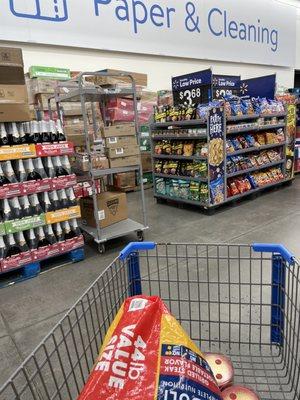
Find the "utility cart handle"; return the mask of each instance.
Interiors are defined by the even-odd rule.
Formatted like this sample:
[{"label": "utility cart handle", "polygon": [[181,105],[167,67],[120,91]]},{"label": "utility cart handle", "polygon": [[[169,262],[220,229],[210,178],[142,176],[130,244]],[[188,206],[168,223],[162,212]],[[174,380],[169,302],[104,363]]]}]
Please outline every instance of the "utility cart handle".
[{"label": "utility cart handle", "polygon": [[281,244],[272,244],[260,243],[256,243],[252,245],[253,250],[257,252],[263,252],[277,254],[275,253],[280,254],[287,263],[292,264],[294,263],[295,259],[294,255],[284,246]]}]

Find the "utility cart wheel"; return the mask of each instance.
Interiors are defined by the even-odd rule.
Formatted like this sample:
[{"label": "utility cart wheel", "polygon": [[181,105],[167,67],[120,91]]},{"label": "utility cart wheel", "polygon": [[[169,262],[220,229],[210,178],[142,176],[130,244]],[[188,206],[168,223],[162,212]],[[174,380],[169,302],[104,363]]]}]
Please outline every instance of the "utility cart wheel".
[{"label": "utility cart wheel", "polygon": [[105,248],[105,244],[103,243],[99,243],[98,246],[98,251],[100,254],[104,254],[106,250]]},{"label": "utility cart wheel", "polygon": [[139,242],[143,242],[144,240],[144,232],[142,231],[137,231],[137,237]]}]

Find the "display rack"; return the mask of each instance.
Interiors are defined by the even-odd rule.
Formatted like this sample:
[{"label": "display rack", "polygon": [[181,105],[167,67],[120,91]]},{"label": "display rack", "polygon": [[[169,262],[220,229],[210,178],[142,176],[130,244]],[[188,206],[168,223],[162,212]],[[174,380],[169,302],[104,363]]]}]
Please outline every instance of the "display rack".
[{"label": "display rack", "polygon": [[[256,114],[226,118],[223,107],[209,109],[207,120],[195,120],[157,123],[151,123],[152,154],[154,186],[154,196],[160,202],[171,201],[177,203],[183,203],[195,205],[207,210],[251,195],[291,180],[286,174],[286,154],[287,138],[286,134],[287,118],[287,112],[283,113],[263,115]],[[283,178],[274,182],[268,183],[236,195],[228,196],[227,187],[229,180],[234,177],[245,176],[254,172],[267,170],[273,167],[280,167],[283,174]],[[277,143],[272,143],[259,146],[244,148],[231,153],[227,150],[226,143],[227,138],[265,132],[276,132],[279,128],[284,130],[284,141]],[[155,171],[155,164],[160,160],[167,160],[194,162],[206,160],[207,166],[207,176],[183,176],[177,172],[173,175]],[[267,150],[279,150],[281,156],[279,160],[250,168],[227,173],[227,157],[257,154]],[[156,147],[158,142],[169,141],[173,142],[180,141],[189,142],[206,141],[208,152],[207,156],[190,156],[167,154],[157,154]],[[193,182],[207,185],[207,196],[205,200],[200,194],[198,201],[192,198],[185,198],[168,193],[170,181],[178,180],[182,182]],[[212,147],[219,142],[219,164],[213,163]],[[220,194],[217,200],[213,199],[212,188],[218,177]],[[278,118],[275,124],[271,122],[271,118]],[[165,184],[158,179],[166,179]],[[162,184],[163,190],[159,189]],[[162,193],[164,189],[167,193]]]},{"label": "display rack", "polygon": [[[105,243],[110,240],[116,238],[135,232],[141,242],[144,238],[144,231],[148,229],[146,212],[142,165],[140,156],[138,165],[130,165],[125,167],[104,169],[94,169],[92,165],[92,158],[91,143],[89,134],[86,104],[91,103],[94,134],[98,132],[98,125],[95,108],[95,103],[98,103],[102,112],[102,118],[106,123],[105,110],[107,101],[112,98],[121,97],[132,98],[134,105],[134,119],[137,141],[139,144],[137,102],[136,87],[135,82],[131,75],[125,74],[110,74],[102,72],[82,72],[76,79],[78,85],[78,89],[70,89],[70,92],[66,94],[61,94],[58,86],[55,96],[49,98],[49,109],[51,114],[51,101],[55,99],[58,115],[61,116],[60,109],[61,102],[80,102],[83,116],[85,141],[88,158],[89,171],[88,175],[92,185],[92,194],[94,209],[94,215],[96,228],[82,223],[80,225],[81,229],[86,233],[91,236],[98,245],[98,249],[101,254],[105,252]],[[129,218],[105,228],[101,228],[99,219],[96,186],[95,179],[107,176],[112,181],[113,175],[119,173],[131,171],[138,171],[140,186],[140,191],[143,223],[137,222],[136,220]],[[131,89],[108,89],[96,86],[93,88],[84,86],[84,80],[87,76],[88,78],[104,77],[122,77],[130,80],[131,84]]]}]

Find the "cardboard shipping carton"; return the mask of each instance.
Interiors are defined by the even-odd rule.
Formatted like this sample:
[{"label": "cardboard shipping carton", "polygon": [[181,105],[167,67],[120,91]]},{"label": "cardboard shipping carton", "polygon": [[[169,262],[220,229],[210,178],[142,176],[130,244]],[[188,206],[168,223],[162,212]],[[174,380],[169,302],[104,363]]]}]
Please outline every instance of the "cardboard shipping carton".
[{"label": "cardboard shipping carton", "polygon": [[103,131],[103,136],[106,138],[112,137],[129,136],[135,136],[136,134],[135,124],[133,123],[127,123],[129,124],[124,124],[111,126],[109,127],[105,127]]},{"label": "cardboard shipping carton", "polygon": [[137,140],[135,136],[121,136],[119,137],[110,137],[105,139],[105,144],[107,149],[114,149],[126,146],[132,146],[137,145]]},{"label": "cardboard shipping carton", "polygon": [[139,165],[140,161],[140,157],[139,155],[135,155],[133,156],[124,157],[114,158],[109,160],[110,166],[112,168],[117,168],[121,167],[134,166]]},{"label": "cardboard shipping carton", "polygon": [[1,66],[0,64],[0,84],[7,85],[25,85],[25,80],[23,67],[15,67]]},{"label": "cardboard shipping carton", "polygon": [[30,106],[26,103],[10,103],[2,104],[1,102],[0,107],[0,122],[18,122],[29,121],[33,118],[32,117],[29,107]]},{"label": "cardboard shipping carton", "polygon": [[[109,77],[111,76],[98,76],[96,77],[88,77],[87,79],[88,81],[92,81],[97,85],[113,85],[119,83],[126,83],[131,84],[131,80],[127,77],[117,76]],[[111,69],[106,69],[99,72],[104,72],[108,74],[118,74],[123,73],[129,75],[130,75],[134,78],[136,85],[144,86],[146,87],[148,83],[148,78],[147,74],[117,70]]]},{"label": "cardboard shipping carton", "polygon": [[131,156],[135,156],[139,154],[139,146],[136,144],[132,145],[124,146],[123,147],[109,148],[107,150],[107,154],[109,158],[109,159],[120,158]]},{"label": "cardboard shipping carton", "polygon": [[144,172],[152,171],[152,162],[151,153],[142,153],[141,156],[142,163],[142,167]]},{"label": "cardboard shipping carton", "polygon": [[27,90],[25,85],[0,85],[0,104],[5,103],[27,103],[28,99]]},{"label": "cardboard shipping carton", "polygon": [[[98,212],[98,216],[101,228],[105,228],[128,218],[128,212],[126,195],[125,193],[111,192],[105,192],[97,195]],[[94,213],[94,207],[92,198],[84,198],[80,200],[82,215],[82,221],[88,225],[92,227],[96,227],[96,223]]]},{"label": "cardboard shipping carton", "polygon": [[0,66],[13,67],[18,67],[23,68],[24,66],[23,60],[22,49],[18,48],[2,47],[0,47]]},{"label": "cardboard shipping carton", "polygon": [[133,170],[133,172],[128,172],[116,174],[114,176],[114,186],[116,189],[123,190],[128,190],[132,189],[133,190],[136,186],[136,174]]},{"label": "cardboard shipping carton", "polygon": [[[88,172],[89,170],[89,166],[88,155],[84,153],[83,154],[79,153],[75,153],[75,167],[79,170],[84,172]],[[109,167],[109,163],[107,158],[100,155],[101,154],[94,153],[91,157],[92,161],[92,165],[94,169],[108,169]]]}]

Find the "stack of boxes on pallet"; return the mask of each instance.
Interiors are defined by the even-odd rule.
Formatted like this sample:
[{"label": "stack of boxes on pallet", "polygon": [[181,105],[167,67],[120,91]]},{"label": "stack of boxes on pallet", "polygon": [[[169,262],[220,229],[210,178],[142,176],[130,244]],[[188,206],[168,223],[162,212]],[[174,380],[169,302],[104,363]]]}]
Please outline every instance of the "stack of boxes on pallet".
[{"label": "stack of boxes on pallet", "polygon": [[33,264],[37,265],[40,261],[59,255],[69,253],[83,247],[83,239],[76,220],[80,215],[80,208],[77,203],[73,189],[76,184],[76,176],[71,171],[68,157],[74,150],[72,143],[67,142],[60,123],[52,120],[32,121],[28,100],[24,76],[22,50],[6,48],[0,50],[0,133],[0,273],[7,272],[24,266]]}]

